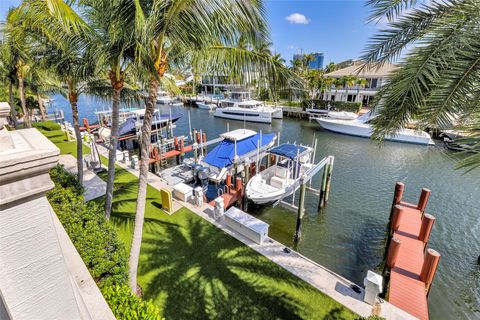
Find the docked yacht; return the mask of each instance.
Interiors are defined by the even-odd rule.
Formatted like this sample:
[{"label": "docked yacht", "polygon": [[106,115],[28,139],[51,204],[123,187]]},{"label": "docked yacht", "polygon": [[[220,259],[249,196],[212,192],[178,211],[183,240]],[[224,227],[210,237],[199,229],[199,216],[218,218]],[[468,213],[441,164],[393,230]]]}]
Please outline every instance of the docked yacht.
[{"label": "docked yacht", "polygon": [[251,99],[249,92],[232,92],[230,97],[221,101],[221,107],[217,108],[213,116],[227,119],[238,120],[250,122],[271,123],[273,119],[282,119],[283,117],[282,109],[265,106],[263,102]]},{"label": "docked yacht", "polygon": [[275,156],[275,164],[260,172],[253,177],[248,183],[246,187],[246,194],[249,199],[258,204],[264,204],[280,200],[292,194],[298,189],[300,177],[313,166],[311,161],[312,159],[313,148],[307,146],[292,144],[283,144],[273,148],[269,152],[269,156]]},{"label": "docked yacht", "polygon": [[[354,119],[341,119],[328,117],[318,118],[314,119],[325,129],[333,132],[360,137],[370,138],[373,130],[370,120],[371,113],[369,112]],[[395,135],[388,135],[385,140],[425,145],[433,145],[434,143],[429,134],[423,131],[403,128],[398,131]]]},{"label": "docked yacht", "polygon": [[167,92],[163,91],[158,91],[157,94],[157,103],[162,104],[169,104],[173,102],[173,99],[169,96]]}]

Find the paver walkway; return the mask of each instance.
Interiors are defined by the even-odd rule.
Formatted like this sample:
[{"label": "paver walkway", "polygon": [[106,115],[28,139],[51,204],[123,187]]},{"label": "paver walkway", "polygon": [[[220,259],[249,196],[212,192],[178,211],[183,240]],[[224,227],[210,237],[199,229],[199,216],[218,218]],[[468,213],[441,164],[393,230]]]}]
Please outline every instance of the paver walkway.
[{"label": "paver walkway", "polygon": [[[84,198],[85,202],[92,200],[105,195],[106,191],[106,182],[99,177],[92,171],[85,168],[84,165],[83,176],[83,181],[82,185],[85,187]],[[74,174],[78,173],[77,172],[77,161],[75,157],[71,155],[67,154],[68,155],[60,155],[59,160],[60,164],[64,165],[65,169]]]},{"label": "paver walkway", "polygon": [[[415,318],[386,301],[380,299],[379,303],[375,308],[363,301],[364,289],[359,287],[360,291],[359,294],[353,290],[354,283],[346,279],[295,251],[291,249],[289,254],[284,252],[285,245],[278,242],[273,239],[269,238],[261,245],[257,244],[239,233],[227,227],[222,221],[222,219],[215,220],[213,217],[213,208],[210,204],[205,204],[201,207],[197,207],[192,204],[179,201],[174,198],[174,212],[182,207],[185,207],[251,248],[308,283],[335,300],[347,307],[354,312],[363,317],[368,317],[374,313],[387,319],[391,319],[410,320]],[[157,190],[161,189],[173,190],[173,186],[169,185],[158,176],[150,172],[148,178],[148,183]],[[117,164],[137,177],[139,176],[139,171],[131,168],[127,163],[117,162]],[[108,150],[102,146],[97,146],[101,155],[108,157]]]}]

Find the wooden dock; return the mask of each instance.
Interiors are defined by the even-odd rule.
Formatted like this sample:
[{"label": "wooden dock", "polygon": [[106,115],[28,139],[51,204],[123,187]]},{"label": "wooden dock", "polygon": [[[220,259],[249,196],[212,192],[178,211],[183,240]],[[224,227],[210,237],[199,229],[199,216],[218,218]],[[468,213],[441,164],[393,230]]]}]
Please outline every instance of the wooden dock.
[{"label": "wooden dock", "polygon": [[433,216],[424,213],[430,192],[428,189],[423,189],[418,205],[405,202],[401,200],[403,193],[403,184],[397,184],[395,197],[391,214],[390,229],[391,236],[386,257],[386,266],[389,270],[389,283],[387,295],[389,302],[419,319],[428,320],[428,295],[440,257],[436,251],[431,249],[426,250],[427,243],[435,220]]}]

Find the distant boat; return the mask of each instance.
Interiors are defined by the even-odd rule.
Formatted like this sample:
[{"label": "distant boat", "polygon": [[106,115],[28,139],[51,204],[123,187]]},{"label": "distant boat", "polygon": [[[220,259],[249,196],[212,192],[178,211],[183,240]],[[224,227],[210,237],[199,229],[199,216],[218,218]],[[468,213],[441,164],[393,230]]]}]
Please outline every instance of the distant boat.
[{"label": "distant boat", "polygon": [[196,106],[197,105],[199,109],[209,110],[213,110],[217,107],[216,105],[212,103],[196,102]]},{"label": "distant boat", "polygon": [[[370,138],[373,130],[372,126],[369,122],[370,118],[370,112],[369,112],[355,119],[351,120],[336,119],[327,117],[314,119],[325,129],[334,132],[349,135],[367,138]],[[403,128],[398,131],[395,135],[388,135],[385,140],[425,145],[433,145],[434,143],[429,134],[423,131]]]},{"label": "distant boat", "polygon": [[216,109],[214,116],[227,119],[238,120],[250,122],[267,123],[271,123],[273,119],[283,119],[283,112],[281,108],[266,107],[263,102],[251,99],[249,92],[232,92],[231,97],[221,101],[221,106]]},{"label": "distant boat", "polygon": [[162,91],[158,91],[157,94],[157,103],[164,104],[169,104],[173,102],[173,100],[166,92]]},{"label": "distant boat", "polygon": [[276,156],[276,163],[268,168],[255,175],[248,183],[246,187],[246,194],[249,199],[258,204],[264,204],[280,200],[294,193],[299,186],[299,180],[303,173],[304,173],[313,166],[311,162],[313,148],[306,146],[291,144],[283,144],[269,150],[269,154]]}]

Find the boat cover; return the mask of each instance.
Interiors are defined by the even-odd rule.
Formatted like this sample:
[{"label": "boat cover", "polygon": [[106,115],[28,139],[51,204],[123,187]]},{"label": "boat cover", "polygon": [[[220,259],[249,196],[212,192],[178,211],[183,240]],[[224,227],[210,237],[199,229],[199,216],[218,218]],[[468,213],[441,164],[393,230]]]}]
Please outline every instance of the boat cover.
[{"label": "boat cover", "polygon": [[[230,166],[233,164],[235,153],[235,143],[233,140],[225,139],[207,154],[203,160],[206,163],[210,165],[218,168],[222,168]],[[262,141],[261,146],[265,146],[271,143],[275,139],[275,134],[262,134],[261,139],[259,132],[255,135],[236,142],[237,155],[241,156],[246,154],[257,149],[257,144],[260,140]]]},{"label": "boat cover", "polygon": [[276,147],[270,150],[270,153],[274,154],[294,160],[297,156],[297,154],[299,155],[308,149],[305,147],[300,145],[288,144],[283,144],[281,145]]},{"label": "boat cover", "polygon": [[[135,117],[131,117],[127,119],[119,126],[119,136],[125,135],[127,134],[135,131],[136,123]],[[171,118],[169,114],[161,114],[160,116],[160,120],[155,115],[152,120],[152,126],[155,126],[156,123],[161,123],[165,122],[170,119],[174,123],[183,116],[181,115],[183,114],[173,114],[172,113]]]}]

